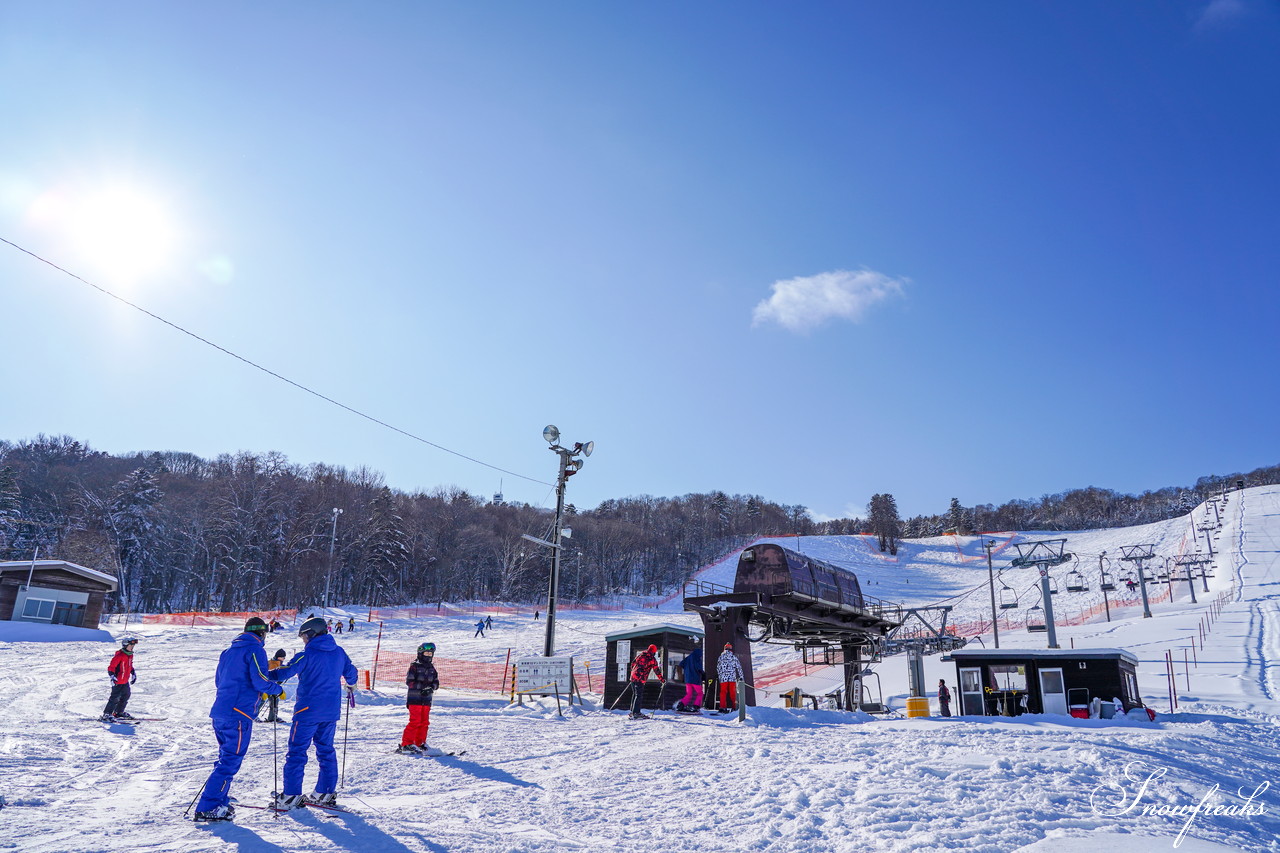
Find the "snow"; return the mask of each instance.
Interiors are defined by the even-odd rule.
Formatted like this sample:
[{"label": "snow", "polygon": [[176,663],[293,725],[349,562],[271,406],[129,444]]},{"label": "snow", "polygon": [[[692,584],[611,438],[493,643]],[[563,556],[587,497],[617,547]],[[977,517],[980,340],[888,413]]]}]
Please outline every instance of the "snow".
[{"label": "snow", "polygon": [[[513,706],[491,693],[441,690],[433,710],[430,743],[466,755],[416,759],[391,754],[406,719],[401,692],[389,682],[362,693],[348,724],[343,801],[359,815],[239,811],[234,824],[198,825],[182,819],[217,754],[207,717],[216,657],[239,631],[233,626],[128,625],[140,639],[132,713],[168,719],[131,728],[94,723],[107,698],[106,664],[111,649],[101,644],[1,642],[0,787],[0,847],[37,853],[76,851],[484,851],[611,850],[787,851],[1150,851],[1277,850],[1280,833],[1280,731],[1280,487],[1260,487],[1231,495],[1209,593],[1156,603],[1150,620],[1132,605],[1057,632],[1062,647],[1126,649],[1136,656],[1143,699],[1159,712],[1155,721],[1077,719],[1049,716],[911,719],[781,707],[780,692],[797,685],[818,695],[839,681],[834,670],[812,670],[800,679],[773,686],[747,718],[658,713],[653,721],[630,722],[590,701],[558,711],[554,697]],[[869,595],[919,606],[947,598],[959,623],[989,616],[986,558],[978,536],[904,542],[896,559],[885,559],[858,536],[776,541],[854,567]],[[383,651],[409,652],[425,639],[438,643],[440,657],[492,662],[541,653],[544,622],[498,614],[487,638],[473,637],[475,614],[387,620],[380,639]],[[602,668],[605,635],[656,622],[701,626],[676,600],[657,609],[559,612],[557,652]],[[1188,518],[1139,528],[1080,532],[1003,534],[997,569],[1016,554],[1008,543],[1066,536],[1068,550],[1081,555],[1117,554],[1121,545],[1152,543],[1162,558],[1192,547]],[[260,724],[232,793],[244,804],[263,803],[273,788],[273,747],[283,744],[286,728]],[[366,621],[337,638],[361,668],[368,666],[379,637]],[[906,664],[899,656],[877,666],[889,705],[905,705]],[[1001,648],[1045,648],[1046,636],[1017,629],[1000,633]],[[796,660],[787,646],[755,647],[757,669]],[[925,660],[928,682],[955,681],[955,667],[935,656]],[[1175,659],[1179,707],[1169,714],[1165,652]],[[1004,580],[1021,591],[1034,583],[1034,569],[1005,571]],[[703,580],[730,584],[732,559],[705,572]],[[268,637],[268,650],[299,647],[291,632]],[[1063,612],[1091,598],[1061,594]]]}]

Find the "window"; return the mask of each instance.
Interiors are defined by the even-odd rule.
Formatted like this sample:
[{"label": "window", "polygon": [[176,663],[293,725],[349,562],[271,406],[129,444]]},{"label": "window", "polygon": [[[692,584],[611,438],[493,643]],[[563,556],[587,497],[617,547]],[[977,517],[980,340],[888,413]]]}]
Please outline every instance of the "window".
[{"label": "window", "polygon": [[24,618],[44,620],[52,620],[57,602],[50,600],[43,599],[27,598],[25,602],[22,614]]},{"label": "window", "polygon": [[79,604],[59,601],[56,606],[52,621],[53,624],[60,624],[75,627],[83,627],[86,608],[85,604]]},{"label": "window", "polygon": [[1004,690],[1025,691],[1027,687],[1025,665],[1008,665],[994,664],[989,666],[989,671],[996,690]]}]

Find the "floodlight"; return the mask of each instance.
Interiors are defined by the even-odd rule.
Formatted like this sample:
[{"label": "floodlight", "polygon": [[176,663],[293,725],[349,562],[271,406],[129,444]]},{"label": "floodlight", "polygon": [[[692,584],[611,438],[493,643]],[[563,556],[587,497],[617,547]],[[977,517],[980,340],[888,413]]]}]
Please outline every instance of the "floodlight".
[{"label": "floodlight", "polygon": [[550,444],[556,444],[560,438],[560,433],[557,427],[553,425],[549,425],[544,428],[542,435],[544,439]]},{"label": "floodlight", "polygon": [[593,441],[588,441],[586,444],[582,445],[582,456],[590,456],[592,451],[596,449],[596,443]]}]

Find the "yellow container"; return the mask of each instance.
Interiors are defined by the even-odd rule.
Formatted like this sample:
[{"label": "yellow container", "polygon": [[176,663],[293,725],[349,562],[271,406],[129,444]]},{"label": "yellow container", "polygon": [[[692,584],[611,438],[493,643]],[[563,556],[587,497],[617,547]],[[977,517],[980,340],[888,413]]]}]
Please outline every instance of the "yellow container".
[{"label": "yellow container", "polygon": [[907,717],[930,717],[928,697],[914,697],[908,697],[906,701]]}]

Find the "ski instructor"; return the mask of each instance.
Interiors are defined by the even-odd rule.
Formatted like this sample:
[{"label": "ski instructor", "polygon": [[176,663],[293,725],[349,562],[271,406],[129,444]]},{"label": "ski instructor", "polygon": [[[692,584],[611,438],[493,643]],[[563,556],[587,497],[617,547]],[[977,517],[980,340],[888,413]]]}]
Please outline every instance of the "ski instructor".
[{"label": "ski instructor", "polygon": [[215,676],[216,696],[210,714],[219,749],[218,759],[205,785],[196,809],[195,821],[229,821],[234,815],[234,807],[230,804],[229,789],[232,780],[240,768],[249,745],[260,694],[277,695],[284,689],[267,678],[268,663],[263,646],[269,627],[265,621],[252,616],[246,623],[244,630],[220,656]]},{"label": "ski instructor", "polygon": [[[336,806],[336,790],[339,773],[334,741],[342,704],[342,681],[351,692],[357,679],[357,671],[346,653],[329,633],[325,620],[317,617],[306,620],[298,630],[305,648],[284,665],[270,672],[272,681],[283,682],[295,676],[299,678],[286,758],[283,770],[283,792],[276,795],[276,808],[293,809],[309,802],[324,806]],[[308,750],[315,743],[319,773],[314,793],[303,799],[302,786]]]}]

